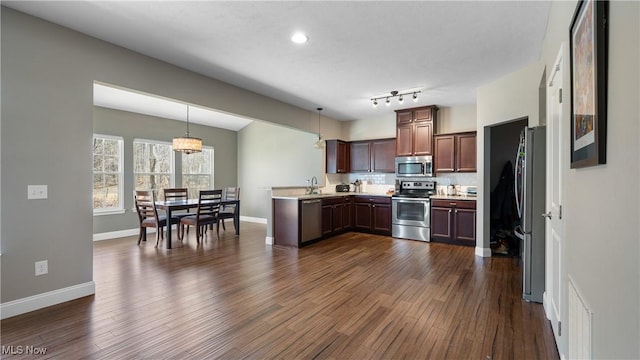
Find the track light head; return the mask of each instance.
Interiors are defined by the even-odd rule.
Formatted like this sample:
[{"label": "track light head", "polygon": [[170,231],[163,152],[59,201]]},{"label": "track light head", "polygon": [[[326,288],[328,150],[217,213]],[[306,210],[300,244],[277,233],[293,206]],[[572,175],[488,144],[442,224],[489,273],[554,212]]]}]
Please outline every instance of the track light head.
[{"label": "track light head", "polygon": [[401,94],[398,99],[398,101],[401,105],[404,101],[403,97]]},{"label": "track light head", "polygon": [[386,106],[390,106],[390,101],[389,97],[387,97],[385,103]]},{"label": "track light head", "polygon": [[377,99],[373,99],[373,107],[377,107],[378,104]]},{"label": "track light head", "polygon": [[418,96],[416,92],[414,92],[412,98],[414,102],[417,102],[418,100]]}]

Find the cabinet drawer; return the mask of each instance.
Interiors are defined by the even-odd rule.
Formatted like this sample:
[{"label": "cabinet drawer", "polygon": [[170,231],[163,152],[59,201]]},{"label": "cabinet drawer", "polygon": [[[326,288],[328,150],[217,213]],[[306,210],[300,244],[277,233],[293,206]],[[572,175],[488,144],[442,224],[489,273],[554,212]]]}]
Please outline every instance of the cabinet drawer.
[{"label": "cabinet drawer", "polygon": [[354,199],[355,203],[366,203],[385,204],[389,204],[392,202],[391,201],[390,197],[380,196],[370,196],[356,195]]},{"label": "cabinet drawer", "polygon": [[472,200],[452,200],[436,199],[432,199],[432,207],[446,207],[466,209],[476,209],[476,201]]},{"label": "cabinet drawer", "polygon": [[348,202],[348,196],[344,196],[346,197],[337,197],[323,198],[322,200],[322,204],[325,205],[334,205],[341,204],[347,202]]}]

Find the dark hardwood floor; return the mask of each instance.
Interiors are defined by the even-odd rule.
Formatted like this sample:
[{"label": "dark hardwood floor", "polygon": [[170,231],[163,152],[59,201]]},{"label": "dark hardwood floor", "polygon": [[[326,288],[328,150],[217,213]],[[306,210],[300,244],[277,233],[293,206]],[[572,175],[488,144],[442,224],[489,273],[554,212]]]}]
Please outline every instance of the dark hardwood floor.
[{"label": "dark hardwood floor", "polygon": [[[154,240],[138,246],[135,237],[96,242],[94,248],[95,295],[3,320],[0,325],[2,346],[32,346],[46,348],[46,358],[75,359],[201,359],[205,358],[246,359],[558,359],[554,339],[542,305],[521,301],[520,270],[516,261],[510,258],[481,258],[474,256],[474,248],[434,243],[425,243],[357,233],[344,234],[299,250],[265,245],[265,225],[243,223],[241,237],[235,237],[233,227],[222,233],[219,242],[210,230],[204,243],[196,245],[194,231],[183,245],[176,241],[174,249],[154,248]],[[5,354],[2,359],[19,358]]]}]

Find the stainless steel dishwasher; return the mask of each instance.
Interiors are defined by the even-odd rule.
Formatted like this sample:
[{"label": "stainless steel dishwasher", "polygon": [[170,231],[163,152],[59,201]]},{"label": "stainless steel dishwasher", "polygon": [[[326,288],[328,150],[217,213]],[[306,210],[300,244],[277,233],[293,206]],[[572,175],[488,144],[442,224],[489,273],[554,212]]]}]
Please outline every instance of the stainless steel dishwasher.
[{"label": "stainless steel dishwasher", "polygon": [[322,208],[320,199],[312,199],[302,201],[302,208],[301,241],[302,243],[317,239],[321,237],[321,216]]}]

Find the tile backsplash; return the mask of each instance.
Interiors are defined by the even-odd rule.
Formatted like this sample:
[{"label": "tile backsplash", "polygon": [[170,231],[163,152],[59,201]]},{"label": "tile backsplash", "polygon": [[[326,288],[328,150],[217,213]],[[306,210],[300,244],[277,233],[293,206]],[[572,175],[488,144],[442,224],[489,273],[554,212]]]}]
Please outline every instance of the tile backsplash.
[{"label": "tile backsplash", "polygon": [[[378,193],[384,193],[388,190],[395,187],[396,179],[395,174],[381,173],[351,173],[349,174],[326,174],[326,179],[324,191],[331,192],[335,191],[335,185],[340,184],[350,184],[358,179],[363,182],[363,192]],[[441,175],[429,179],[436,182],[438,193],[446,193],[446,189],[448,185],[458,185],[459,192],[466,192],[467,186],[477,186],[477,173],[451,173]],[[406,179],[419,181],[425,178],[416,178],[414,179]]]}]

